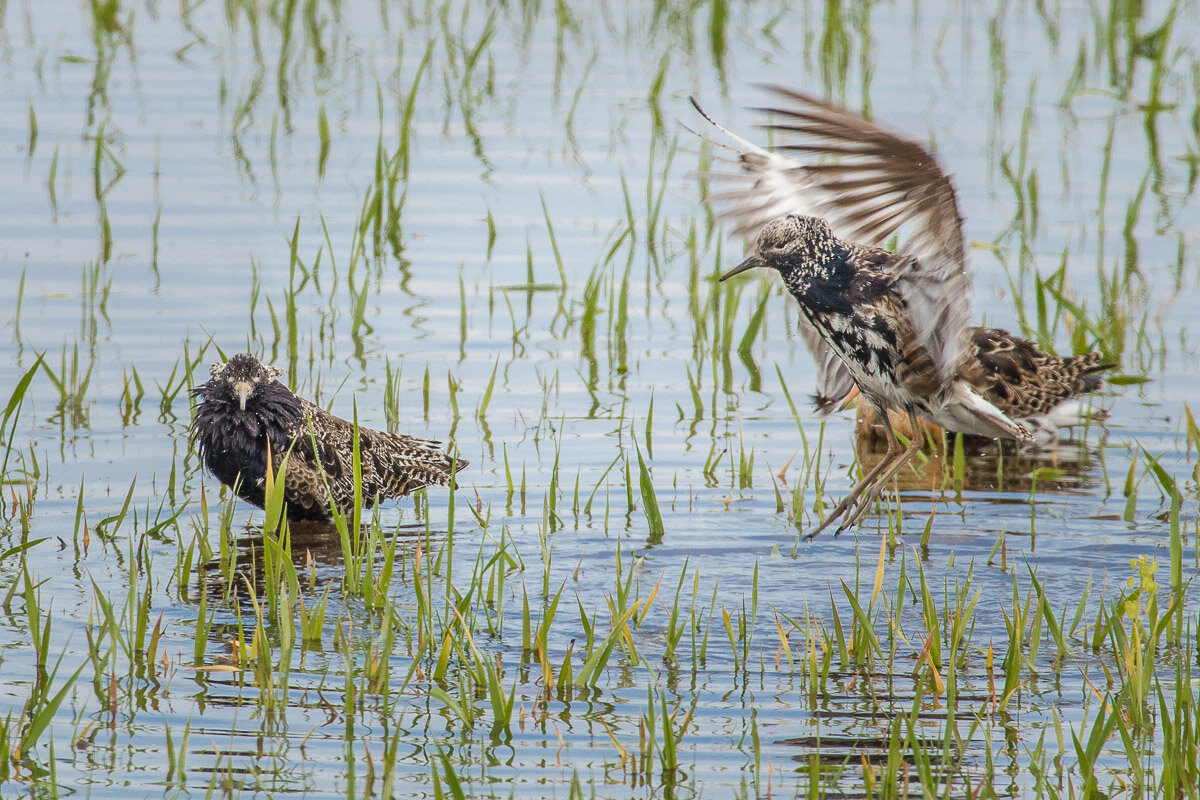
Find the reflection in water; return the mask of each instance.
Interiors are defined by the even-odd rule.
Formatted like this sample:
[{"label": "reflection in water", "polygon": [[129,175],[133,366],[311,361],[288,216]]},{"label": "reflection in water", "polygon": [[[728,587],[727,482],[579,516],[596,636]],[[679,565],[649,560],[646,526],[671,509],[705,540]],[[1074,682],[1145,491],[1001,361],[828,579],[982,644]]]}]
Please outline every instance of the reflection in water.
[{"label": "reflection in water", "polygon": [[[287,545],[291,562],[300,580],[300,586],[306,596],[319,597],[329,586],[338,587],[346,575],[346,554],[339,528],[329,521],[294,521],[287,524]],[[211,597],[219,597],[230,591],[243,597],[249,584],[260,597],[265,595],[265,578],[264,551],[277,539],[273,535],[268,537],[261,526],[246,524],[243,535],[231,543],[232,562],[215,558],[202,566],[206,588]],[[445,531],[431,530],[423,522],[399,524],[386,532],[378,520],[361,524],[359,540],[352,547],[369,550],[374,542],[375,551],[371,558],[371,566],[377,574],[390,554],[396,572],[402,579],[414,557],[440,547],[448,539]]]}]

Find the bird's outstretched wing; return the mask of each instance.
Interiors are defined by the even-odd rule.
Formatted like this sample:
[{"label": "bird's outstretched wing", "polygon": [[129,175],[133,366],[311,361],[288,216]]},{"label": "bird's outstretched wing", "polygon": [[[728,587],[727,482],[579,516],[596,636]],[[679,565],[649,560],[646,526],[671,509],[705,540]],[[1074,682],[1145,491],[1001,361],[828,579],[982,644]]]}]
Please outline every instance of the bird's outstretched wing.
[{"label": "bird's outstretched wing", "polygon": [[[906,235],[898,252],[912,258],[899,260],[896,287],[907,304],[914,327],[945,380],[952,376],[966,353],[970,302],[961,219],[953,186],[933,156],[920,144],[886,131],[864,117],[800,92],[776,86],[764,86],[779,102],[755,109],[769,115],[763,127],[779,136],[774,151],[764,150],[718,125],[693,101],[701,115],[736,144],[737,159],[717,157],[716,164],[734,165],[737,169],[715,167],[703,176],[714,187],[704,200],[734,224],[734,233],[753,236],[767,221],[790,213],[826,218],[839,239],[880,248],[903,228]],[[813,351],[820,365],[824,354]]]}]

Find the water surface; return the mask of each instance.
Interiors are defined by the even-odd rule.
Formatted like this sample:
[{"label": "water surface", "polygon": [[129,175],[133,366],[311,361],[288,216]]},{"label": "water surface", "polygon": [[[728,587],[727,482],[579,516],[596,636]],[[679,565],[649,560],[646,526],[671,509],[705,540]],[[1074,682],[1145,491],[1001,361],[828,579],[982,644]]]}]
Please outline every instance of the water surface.
[{"label": "water surface", "polygon": [[[1128,588],[1132,558],[1157,559],[1162,607],[1169,589],[1170,505],[1161,474],[1179,481],[1184,579],[1196,572],[1196,455],[1184,411],[1200,393],[1192,310],[1197,300],[1197,8],[1190,2],[1128,14],[1101,5],[882,3],[857,11],[834,4],[589,5],[143,4],[80,7],[17,1],[0,7],[0,315],[0,400],[44,357],[8,427],[0,568],[0,712],[10,756],[28,726],[22,708],[69,686],[30,749],[10,765],[4,793],[89,796],[428,795],[456,774],[468,796],[710,796],[863,792],[901,723],[907,753],[927,735],[952,796],[984,784],[1016,796],[1082,788],[1086,774],[1070,735],[1087,736],[1118,659],[1107,638],[1096,648],[1090,621]],[[907,480],[900,528],[883,555],[879,601],[872,598],[889,504],[852,534],[805,543],[822,479],[826,509],[854,483],[853,416],[816,417],[806,405],[816,372],[795,331],[796,311],[772,275],[714,283],[743,251],[703,210],[696,174],[712,153],[683,126],[698,127],[689,94],[731,128],[760,141],[757,82],[785,84],[832,97],[932,146],[954,178],[970,241],[976,316],[1067,351],[1103,346],[1134,379],[1096,398],[1112,416],[1045,453],[968,458],[965,487],[929,495],[945,471],[935,462]],[[345,590],[343,550],[328,533],[295,531],[292,552],[307,609],[329,592],[321,639],[300,647],[265,613],[257,667],[230,655],[255,636],[255,601],[264,602],[261,512],[228,500],[188,448],[189,393],[219,352],[249,349],[286,370],[295,390],[369,426],[450,440],[471,464],[452,505],[444,490],[382,508],[378,521],[396,548],[381,606]],[[1010,639],[1007,622],[1035,588],[1067,624],[1089,594],[1061,658],[1041,621],[1026,636],[1020,688],[1001,711],[994,683]],[[931,622],[920,607],[920,574],[948,621],[958,592],[975,599],[950,703],[920,654]],[[641,608],[600,672],[577,687],[547,687],[543,664],[585,670],[589,626],[599,641],[638,599]],[[850,596],[871,612],[885,651],[868,657],[836,635],[854,624]],[[1100,754],[1102,785],[1135,780],[1119,735],[1111,732]],[[501,727],[483,674],[493,667],[515,707]],[[523,651],[526,602],[533,625],[553,615],[543,650]],[[1161,675],[1169,698],[1184,649],[1163,647]],[[677,770],[665,769],[664,713],[678,730]],[[1143,766],[1161,764],[1163,728],[1149,726]],[[661,533],[648,518],[640,462],[662,515]],[[1063,752],[1052,781],[1037,781],[1061,735]],[[673,646],[671,612],[690,624]],[[961,738],[952,754],[941,749],[947,729]],[[758,333],[740,345],[760,307]]]}]

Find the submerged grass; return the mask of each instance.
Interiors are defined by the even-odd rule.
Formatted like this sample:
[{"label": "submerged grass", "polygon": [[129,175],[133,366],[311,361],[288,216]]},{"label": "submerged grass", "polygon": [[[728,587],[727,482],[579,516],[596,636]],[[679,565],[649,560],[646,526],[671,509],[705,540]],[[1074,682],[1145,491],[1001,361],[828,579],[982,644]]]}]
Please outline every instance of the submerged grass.
[{"label": "submerged grass", "polygon": [[[577,616],[560,613],[567,580],[552,592],[544,585],[537,606],[523,590],[521,608],[505,610],[506,584],[519,586],[530,566],[504,531],[455,568],[457,536],[426,531],[409,541],[398,530],[384,536],[377,517],[366,523],[359,508],[340,521],[345,574],[336,593],[300,576],[292,531],[282,515],[281,481],[268,484],[261,542],[230,562],[236,574],[212,562],[234,592],[213,591],[204,573],[190,567],[199,537],[189,548],[181,583],[196,579],[197,666],[214,677],[227,671],[254,699],[266,721],[287,716],[287,688],[310,671],[295,676],[297,643],[310,653],[339,657],[318,671],[322,685],[341,676],[343,687],[322,692],[343,719],[368,722],[383,712],[418,720],[436,709],[414,702],[420,694],[438,702],[458,730],[486,752],[543,736],[550,708],[585,707],[604,693],[614,670],[645,684],[645,701],[603,721],[622,780],[665,789],[686,785],[702,754],[688,743],[704,729],[696,716],[708,702],[704,681],[725,670],[740,685],[786,685],[834,717],[867,703],[871,713],[844,735],[797,735],[765,746],[752,711],[741,751],[751,773],[810,796],[834,796],[854,787],[943,793],[959,786],[992,786],[1014,714],[1047,716],[1039,677],[1082,669],[1086,680],[1065,707],[1077,705],[1087,723],[1025,752],[1031,774],[1050,774],[1082,791],[1108,791],[1131,781],[1150,788],[1140,754],[1161,748],[1175,790],[1197,772],[1196,755],[1180,739],[1191,728],[1162,729],[1160,720],[1191,719],[1189,694],[1166,690],[1179,677],[1189,686],[1195,643],[1181,592],[1161,611],[1153,559],[1135,558],[1126,587],[1111,599],[1085,591],[1076,605],[1055,609],[1034,569],[1011,577],[1011,601],[1001,605],[1009,637],[993,656],[994,642],[976,640],[980,591],[973,568],[937,587],[925,559],[900,551],[895,561],[882,538],[876,559],[829,598],[828,614],[759,606],[759,568],[755,566],[747,588],[718,602],[719,583],[686,563],[678,574],[646,575],[643,558],[617,550],[603,607],[590,609],[581,594],[576,599]],[[137,578],[141,557],[131,552],[128,591],[120,610],[96,587],[97,622],[89,659],[64,683],[55,683],[58,665],[38,680],[23,715],[5,722],[6,769],[30,769],[39,740],[74,682],[88,675],[113,715],[129,703],[140,677],[163,680],[167,650],[149,586]],[[13,601],[22,605],[33,640],[47,646],[52,619],[26,566]],[[457,747],[439,755],[439,770],[456,770],[465,797],[480,789]],[[816,769],[778,775],[766,755],[782,748]],[[235,620],[228,656],[212,648],[216,610]],[[188,729],[177,746],[168,728],[172,778],[185,784]],[[709,634],[714,617],[729,649],[710,650]],[[398,593],[387,567],[399,564],[410,590]],[[1106,676],[1102,692],[1088,677],[1098,658]],[[377,751],[395,753],[395,734],[384,734]],[[552,548],[544,550],[541,575],[554,571]],[[774,624],[766,638],[755,633],[763,615]],[[331,644],[323,645],[331,613],[335,622]],[[691,688],[669,676],[691,672]],[[867,723],[875,714],[888,721],[881,728]],[[372,781],[373,766],[356,779]],[[396,780],[396,762],[383,767]],[[377,580],[369,564],[385,567]],[[674,593],[659,601],[664,583]],[[1063,723],[1052,702],[1054,725]]]}]

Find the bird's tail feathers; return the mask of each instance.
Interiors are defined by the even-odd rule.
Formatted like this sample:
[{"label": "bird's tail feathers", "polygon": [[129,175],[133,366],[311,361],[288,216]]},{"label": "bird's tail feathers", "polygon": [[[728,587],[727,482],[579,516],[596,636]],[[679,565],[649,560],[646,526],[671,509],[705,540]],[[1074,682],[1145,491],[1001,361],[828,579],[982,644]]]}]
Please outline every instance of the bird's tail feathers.
[{"label": "bird's tail feathers", "polygon": [[1020,423],[1027,427],[1034,435],[1039,444],[1046,444],[1054,441],[1057,437],[1059,428],[1069,428],[1094,422],[1102,422],[1108,418],[1109,414],[1105,409],[1093,407],[1091,403],[1072,398],[1062,402],[1045,414],[1022,418]]}]

